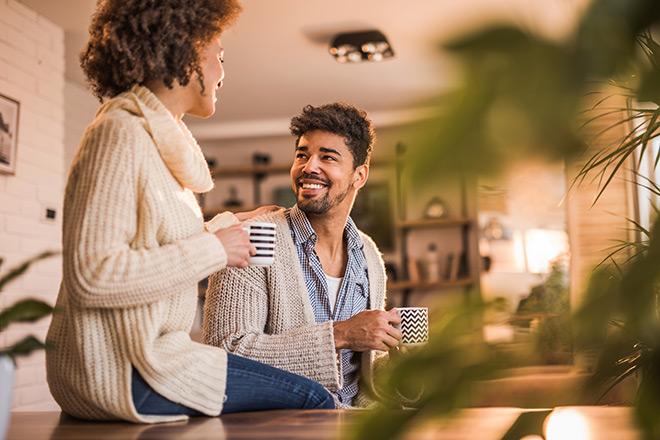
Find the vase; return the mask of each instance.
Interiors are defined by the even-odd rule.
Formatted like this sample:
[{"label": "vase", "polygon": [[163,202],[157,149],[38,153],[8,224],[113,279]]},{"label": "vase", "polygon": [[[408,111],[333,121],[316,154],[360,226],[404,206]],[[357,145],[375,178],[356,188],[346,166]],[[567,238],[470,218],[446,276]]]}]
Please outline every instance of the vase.
[{"label": "vase", "polygon": [[15,365],[12,359],[8,356],[4,355],[0,355],[0,440],[4,440],[10,423],[10,413],[12,401],[13,387],[13,382]]}]

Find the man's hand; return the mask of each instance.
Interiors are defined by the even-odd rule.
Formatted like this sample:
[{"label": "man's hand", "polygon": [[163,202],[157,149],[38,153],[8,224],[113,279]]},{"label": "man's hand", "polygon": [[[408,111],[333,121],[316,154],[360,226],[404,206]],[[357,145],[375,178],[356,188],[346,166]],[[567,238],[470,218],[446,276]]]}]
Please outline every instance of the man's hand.
[{"label": "man's hand", "polygon": [[386,351],[393,347],[397,346],[403,334],[392,325],[401,323],[401,318],[395,308],[387,312],[380,310],[365,310],[346,320],[340,321],[334,323],[334,336],[336,349],[348,349],[359,352],[371,350],[379,350]]}]

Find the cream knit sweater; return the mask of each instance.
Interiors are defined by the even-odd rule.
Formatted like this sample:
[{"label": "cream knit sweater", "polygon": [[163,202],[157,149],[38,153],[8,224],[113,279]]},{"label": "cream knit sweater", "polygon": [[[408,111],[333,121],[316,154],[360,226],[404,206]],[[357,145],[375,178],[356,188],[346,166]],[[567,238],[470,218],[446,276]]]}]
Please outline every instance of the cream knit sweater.
[{"label": "cream knit sweater", "polygon": [[[334,345],[333,325],[331,321],[317,324],[314,315],[298,257],[285,216],[282,211],[262,215],[254,220],[273,222],[277,224],[275,261],[269,268],[251,266],[246,269],[227,268],[210,277],[205,306],[203,332],[204,342],[226,349],[230,352],[304,376],[316,381],[332,391],[341,389],[343,379],[337,350]],[[385,309],[386,278],[381,255],[373,241],[366,234],[361,234],[364,245],[363,251],[367,262],[370,289],[369,294],[369,309]],[[370,351],[362,354],[360,390],[353,405],[363,407],[372,405],[377,394],[372,378],[375,358],[383,356],[381,352]]]},{"label": "cream knit sweater", "polygon": [[[47,352],[47,377],[52,395],[66,413],[83,419],[106,420],[118,419],[147,423],[185,419],[185,416],[162,417],[141,415],[136,412],[131,397],[131,365],[135,367],[154,390],[165,397],[208,415],[218,415],[222,408],[226,376],[226,351],[192,342],[189,333],[196,310],[198,281],[226,266],[226,254],[219,240],[204,229],[203,217],[193,193],[207,191],[213,186],[210,174],[199,147],[183,123],[177,123],[158,99],[145,87],[135,87],[130,91],[110,100],[102,106],[86,132],[74,159],[65,193],[63,235],[63,278],[57,302],[60,312],[54,315],[46,340],[57,348]],[[226,212],[216,223],[229,225],[236,219]]]}]

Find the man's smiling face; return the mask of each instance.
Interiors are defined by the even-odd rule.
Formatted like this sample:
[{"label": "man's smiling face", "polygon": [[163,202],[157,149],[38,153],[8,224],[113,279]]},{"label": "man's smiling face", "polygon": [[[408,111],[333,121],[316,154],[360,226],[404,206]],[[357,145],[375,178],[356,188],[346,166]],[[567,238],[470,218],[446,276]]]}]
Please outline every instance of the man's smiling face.
[{"label": "man's smiling face", "polygon": [[[296,149],[295,158],[290,173],[294,192],[296,196],[298,207],[304,212],[311,214],[324,214],[337,207],[348,204],[348,212],[352,204],[355,192],[359,188],[354,188],[354,179],[356,171],[353,167],[353,157],[343,137],[329,132],[318,130],[313,130],[301,136]],[[352,192],[352,197],[346,197]]]}]

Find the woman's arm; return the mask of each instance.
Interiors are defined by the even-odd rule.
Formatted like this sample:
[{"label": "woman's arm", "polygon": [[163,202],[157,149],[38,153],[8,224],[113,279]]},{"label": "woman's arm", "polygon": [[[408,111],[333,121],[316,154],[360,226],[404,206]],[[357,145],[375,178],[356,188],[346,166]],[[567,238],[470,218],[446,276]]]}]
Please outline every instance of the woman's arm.
[{"label": "woman's arm", "polygon": [[154,148],[151,139],[143,129],[129,118],[98,121],[87,131],[75,160],[65,197],[63,236],[64,281],[72,301],[84,307],[126,307],[153,302],[177,293],[226,265],[227,258],[224,248],[215,236],[200,229],[199,233],[160,245],[154,235],[138,236],[138,230],[159,227],[151,223],[155,215],[144,209],[145,188],[149,179],[144,170],[149,168],[149,147]]}]

